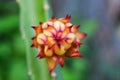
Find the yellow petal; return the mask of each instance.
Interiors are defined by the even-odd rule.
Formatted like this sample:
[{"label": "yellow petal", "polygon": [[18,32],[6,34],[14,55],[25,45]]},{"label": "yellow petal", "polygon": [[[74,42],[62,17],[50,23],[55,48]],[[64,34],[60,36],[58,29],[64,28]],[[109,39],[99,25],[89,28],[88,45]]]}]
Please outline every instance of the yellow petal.
[{"label": "yellow petal", "polygon": [[49,26],[47,29],[52,35],[56,35],[56,31],[53,26]]},{"label": "yellow petal", "polygon": [[51,57],[46,57],[46,61],[49,68],[50,73],[51,72],[55,69],[56,65],[56,61]]},{"label": "yellow petal", "polygon": [[65,40],[69,43],[72,43],[74,41],[75,37],[74,33],[70,33],[66,36],[67,40]]},{"label": "yellow petal", "polygon": [[51,46],[55,44],[56,42],[54,38],[52,37],[48,37],[47,40],[46,44],[48,45],[52,45]]},{"label": "yellow petal", "polygon": [[40,44],[45,44],[45,43],[47,39],[45,35],[43,34],[39,34],[37,37],[37,42]]},{"label": "yellow petal", "polygon": [[74,26],[76,25],[72,26],[71,31],[72,32],[77,32],[79,27],[81,26]]},{"label": "yellow petal", "polygon": [[48,25],[47,23],[43,23],[42,26],[43,29],[45,29],[49,26]]},{"label": "yellow petal", "polygon": [[66,42],[64,39],[62,42],[63,47],[64,45],[65,50],[69,49],[71,46],[71,44]]},{"label": "yellow petal", "polygon": [[65,25],[62,23],[58,21],[55,21],[54,24],[54,28],[58,31],[63,31],[65,29]]},{"label": "yellow petal", "polygon": [[62,45],[60,45],[60,48],[57,44],[54,46],[54,50],[57,55],[63,55],[65,52],[64,46]]},{"label": "yellow petal", "polygon": [[53,54],[53,50],[48,48],[48,46],[45,46],[44,48],[44,52],[46,56],[52,56]]},{"label": "yellow petal", "polygon": [[43,33],[47,36],[52,36],[52,33],[50,31],[46,30],[44,30]]}]

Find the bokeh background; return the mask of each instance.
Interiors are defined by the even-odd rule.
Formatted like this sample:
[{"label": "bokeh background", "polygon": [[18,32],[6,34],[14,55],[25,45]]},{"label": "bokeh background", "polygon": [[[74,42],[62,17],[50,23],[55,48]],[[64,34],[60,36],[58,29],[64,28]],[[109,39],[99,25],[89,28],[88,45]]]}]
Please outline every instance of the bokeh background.
[{"label": "bokeh background", "polygon": [[[63,17],[67,14],[71,14],[72,18],[71,22],[78,25],[81,24],[80,31],[85,32],[89,35],[88,36],[85,40],[81,42],[85,43],[81,46],[80,51],[84,56],[84,58],[80,59],[67,59],[65,66],[61,69],[62,71],[63,76],[64,80],[120,80],[120,0],[49,0],[52,12],[53,12],[51,16],[53,15],[57,17],[57,18],[62,17]],[[20,13],[19,4],[14,0],[0,0],[0,80],[30,80],[27,69],[26,53],[25,44],[21,36],[20,27]]]}]

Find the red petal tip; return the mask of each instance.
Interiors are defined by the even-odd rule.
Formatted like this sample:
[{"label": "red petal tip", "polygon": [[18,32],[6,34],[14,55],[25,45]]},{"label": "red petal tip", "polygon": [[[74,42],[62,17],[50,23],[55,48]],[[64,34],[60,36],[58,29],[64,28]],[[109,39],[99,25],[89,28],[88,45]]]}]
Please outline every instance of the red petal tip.
[{"label": "red petal tip", "polygon": [[71,16],[70,15],[66,15],[65,19],[66,18],[67,19],[71,19]]},{"label": "red petal tip", "polygon": [[77,42],[76,41],[76,46],[80,46],[84,43]]},{"label": "red petal tip", "polygon": [[34,47],[34,44],[32,44],[31,47]]},{"label": "red petal tip", "polygon": [[65,65],[61,64],[59,65],[62,67]]},{"label": "red petal tip", "polygon": [[36,38],[34,37],[32,37],[32,40]]},{"label": "red petal tip", "polygon": [[84,32],[86,38],[87,35],[86,32],[85,34]]},{"label": "red petal tip", "polygon": [[80,28],[80,25],[78,25],[77,28]]},{"label": "red petal tip", "polygon": [[82,54],[79,53],[79,51],[74,51],[76,52],[72,52],[69,56],[69,57],[73,57],[74,59],[74,57],[78,58],[82,58],[83,57]]},{"label": "red petal tip", "polygon": [[56,19],[55,15],[54,17],[53,15],[51,19]]},{"label": "red petal tip", "polygon": [[83,55],[80,54],[78,57],[79,58],[83,58]]},{"label": "red petal tip", "polygon": [[32,26],[33,29],[37,28],[35,27],[37,26]]},{"label": "red petal tip", "polygon": [[86,38],[87,34],[85,32],[84,34],[84,38]]},{"label": "red petal tip", "polygon": [[41,22],[38,24],[42,25],[44,23]]},{"label": "red petal tip", "polygon": [[46,56],[42,53],[40,53],[35,57],[40,58],[44,58]]},{"label": "red petal tip", "polygon": [[59,63],[61,67],[63,67],[65,62],[65,58],[58,58],[58,63]]}]

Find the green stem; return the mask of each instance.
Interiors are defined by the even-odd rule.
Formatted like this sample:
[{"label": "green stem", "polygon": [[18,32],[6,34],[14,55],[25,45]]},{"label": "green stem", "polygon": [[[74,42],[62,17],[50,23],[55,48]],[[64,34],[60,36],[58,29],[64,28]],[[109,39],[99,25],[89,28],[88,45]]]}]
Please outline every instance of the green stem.
[{"label": "green stem", "polygon": [[62,74],[61,73],[61,69],[60,65],[57,65],[55,70],[56,76],[57,77],[53,80],[63,80]]},{"label": "green stem", "polygon": [[21,27],[20,28],[22,33],[22,37],[24,38],[26,44],[27,52],[26,56],[27,56],[28,71],[29,75],[32,80],[51,80],[49,72],[47,68],[46,63],[44,59],[40,60],[36,58],[35,58],[37,54],[37,50],[35,49],[33,49],[29,46],[33,43],[31,43],[32,40],[31,39],[35,34],[31,27],[31,26],[38,25],[39,21],[45,21],[46,19],[46,14],[47,14],[44,9],[44,0],[20,0],[20,20],[21,18],[20,25]]}]

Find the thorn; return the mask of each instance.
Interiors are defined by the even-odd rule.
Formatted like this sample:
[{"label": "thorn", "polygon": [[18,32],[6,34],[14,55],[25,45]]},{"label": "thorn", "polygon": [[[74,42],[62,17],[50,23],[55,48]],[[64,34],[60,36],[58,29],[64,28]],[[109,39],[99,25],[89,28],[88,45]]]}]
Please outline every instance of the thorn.
[{"label": "thorn", "polygon": [[54,78],[56,78],[56,74],[53,70],[51,73],[51,76]]},{"label": "thorn", "polygon": [[32,74],[32,72],[30,71],[28,71],[28,75],[31,76]]},{"label": "thorn", "polygon": [[65,18],[67,19],[71,19],[71,16],[67,14]]},{"label": "thorn", "polygon": [[49,5],[46,3],[44,6],[44,10],[47,11],[49,10]]},{"label": "thorn", "polygon": [[20,0],[16,0],[17,3],[20,3]]},{"label": "thorn", "polygon": [[23,33],[22,38],[24,41],[25,39],[25,35]]}]

